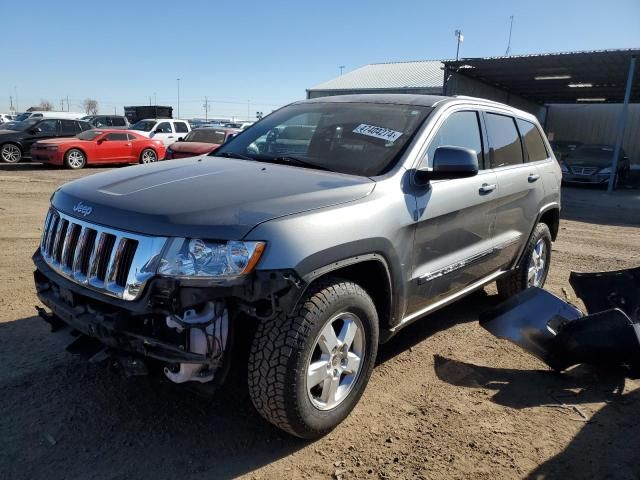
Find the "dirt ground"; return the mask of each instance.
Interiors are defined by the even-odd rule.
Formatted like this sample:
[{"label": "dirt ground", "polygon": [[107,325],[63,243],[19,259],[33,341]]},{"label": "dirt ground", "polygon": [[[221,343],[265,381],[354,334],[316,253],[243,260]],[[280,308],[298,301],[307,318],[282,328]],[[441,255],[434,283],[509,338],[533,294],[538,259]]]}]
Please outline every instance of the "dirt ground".
[{"label": "dirt ground", "polygon": [[[202,479],[245,476],[249,478],[412,478],[433,479],[466,478],[597,478],[640,479],[640,381],[625,379],[621,371],[579,367],[561,375],[552,373],[540,362],[510,344],[496,339],[477,325],[478,313],[497,302],[494,289],[488,288],[409,327],[381,349],[378,364],[362,400],[350,417],[331,434],[313,444],[295,439],[271,427],[253,411],[240,368],[225,391],[214,400],[198,397],[175,385],[150,377],[126,378],[104,366],[89,364],[64,352],[65,341],[51,334],[45,323],[33,315],[37,302],[32,282],[31,254],[36,249],[50,194],[62,183],[103,169],[70,172],[27,165],[0,165],[0,366],[0,479]],[[640,193],[629,191],[610,196],[600,191],[566,188],[560,236],[553,249],[552,266],[547,286],[554,294],[574,296],[567,282],[569,270],[588,271],[609,270],[640,265]]]}]

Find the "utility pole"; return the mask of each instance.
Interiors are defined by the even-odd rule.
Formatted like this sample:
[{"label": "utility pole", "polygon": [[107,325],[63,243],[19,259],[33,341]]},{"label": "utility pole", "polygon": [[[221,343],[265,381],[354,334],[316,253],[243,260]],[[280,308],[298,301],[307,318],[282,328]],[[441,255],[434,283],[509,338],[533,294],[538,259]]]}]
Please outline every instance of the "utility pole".
[{"label": "utility pole", "polygon": [[177,118],[180,118],[180,78],[177,78]]},{"label": "utility pole", "polygon": [[209,120],[208,119],[209,104],[207,95],[206,97],[205,95],[205,101],[203,105],[205,113],[205,121]]},{"label": "utility pole", "polygon": [[17,86],[14,86],[15,100],[16,109],[16,113],[20,112],[19,111],[18,100],[18,95]]},{"label": "utility pole", "polygon": [[248,100],[247,115],[247,120],[250,121],[251,121],[250,110],[250,100]]},{"label": "utility pole", "polygon": [[339,67],[340,71],[340,76],[342,76],[343,72],[343,71],[345,67],[344,65],[340,65]]},{"label": "utility pole", "polygon": [[13,113],[14,111],[13,102],[13,98],[14,97],[10,96],[10,112]]},{"label": "utility pole", "polygon": [[67,95],[66,99],[67,105],[67,112],[71,111],[70,110],[69,102],[69,98]]},{"label": "utility pole", "polygon": [[61,99],[60,102],[60,111],[64,111],[64,99]]},{"label": "utility pole", "polygon": [[512,30],[514,17],[512,14],[510,17],[510,25],[508,41],[508,45],[506,51],[505,56],[510,56],[511,50],[511,46]]},{"label": "utility pole", "polygon": [[153,105],[152,104],[152,101],[151,96],[148,97],[149,101],[149,106]]},{"label": "utility pole", "polygon": [[457,39],[456,62],[459,58],[459,55],[460,45],[464,40],[463,32],[462,31],[458,29],[459,30],[455,30],[454,34],[457,38]]}]

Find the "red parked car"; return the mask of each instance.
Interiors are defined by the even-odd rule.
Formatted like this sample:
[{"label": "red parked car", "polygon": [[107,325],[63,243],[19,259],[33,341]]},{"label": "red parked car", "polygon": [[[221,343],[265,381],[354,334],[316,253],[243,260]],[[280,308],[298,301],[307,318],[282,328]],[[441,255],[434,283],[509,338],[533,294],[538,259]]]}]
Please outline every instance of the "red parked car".
[{"label": "red parked car", "polygon": [[44,140],[36,142],[31,149],[31,160],[40,161],[54,165],[60,165],[72,169],[79,169],[89,164],[144,163],[152,163],[164,158],[165,148],[162,141],[148,138],[131,131],[99,129],[93,129],[81,133],[74,137]]},{"label": "red parked car", "polygon": [[242,130],[231,128],[205,128],[193,130],[185,136],[183,140],[171,144],[167,149],[165,159],[174,159],[204,155],[210,153],[231,138],[239,133]]}]

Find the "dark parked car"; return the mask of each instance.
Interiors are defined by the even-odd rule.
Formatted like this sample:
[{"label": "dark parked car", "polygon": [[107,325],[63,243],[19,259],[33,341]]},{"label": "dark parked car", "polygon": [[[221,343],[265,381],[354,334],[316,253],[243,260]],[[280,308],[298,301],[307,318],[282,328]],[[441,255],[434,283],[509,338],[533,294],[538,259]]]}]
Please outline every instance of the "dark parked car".
[{"label": "dark parked car", "polygon": [[[563,158],[560,162],[563,175],[563,182],[577,184],[607,184],[612,174],[614,147],[609,145],[590,145],[586,144],[578,147],[570,154]],[[616,173],[616,185],[623,185],[629,180],[630,166],[629,158],[621,148]]]},{"label": "dark parked car", "polygon": [[199,128],[186,135],[182,141],[175,142],[168,147],[164,158],[167,160],[205,155],[210,153],[231,138],[241,131],[237,129],[227,128]]},{"label": "dark parked car", "polygon": [[129,122],[125,116],[109,115],[89,115],[82,118],[82,120],[86,121],[91,124],[93,128],[110,129],[127,129],[129,126]]},{"label": "dark parked car", "polygon": [[68,137],[72,137],[86,130],[90,130],[93,127],[87,122],[79,120],[64,119],[38,118],[39,119],[27,120],[8,127],[6,130],[0,130],[0,159],[6,163],[18,163],[21,159],[30,157],[30,151],[33,144],[38,141],[51,138]]},{"label": "dark parked car", "polygon": [[[39,299],[52,311],[40,310],[40,315],[58,330],[77,333],[71,348],[98,359],[114,354],[126,371],[140,373],[154,368],[176,383],[194,382],[215,388],[222,384],[232,361],[247,361],[249,393],[255,407],[269,421],[291,434],[309,439],[328,433],[350,413],[363,393],[375,364],[378,347],[412,322],[496,280],[499,294],[509,297],[529,287],[543,287],[550,266],[552,245],[559,229],[561,171],[534,115],[489,100],[421,95],[349,95],[303,101],[281,108],[242,132],[208,156],[129,167],[76,180],[54,191],[35,260],[34,278]],[[253,343],[248,357],[231,354],[234,336],[250,331],[247,316],[254,317]]]}]

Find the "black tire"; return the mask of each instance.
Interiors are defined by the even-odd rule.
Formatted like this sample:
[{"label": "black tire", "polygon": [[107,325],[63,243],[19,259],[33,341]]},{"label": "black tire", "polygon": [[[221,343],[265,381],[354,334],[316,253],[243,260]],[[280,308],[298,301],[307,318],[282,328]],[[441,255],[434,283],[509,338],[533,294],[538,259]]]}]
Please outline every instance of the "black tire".
[{"label": "black tire", "polygon": [[65,167],[71,169],[75,170],[84,168],[86,166],[87,160],[85,153],[78,149],[73,148],[65,153],[64,160]]},{"label": "black tire", "polygon": [[154,163],[158,161],[158,158],[156,153],[153,149],[149,148],[147,148],[142,151],[140,155],[139,161],[141,164],[145,164]]},{"label": "black tire", "polygon": [[532,259],[536,245],[540,242],[544,242],[544,270],[536,281],[534,286],[541,287],[544,285],[549,269],[551,258],[552,239],[549,227],[544,223],[538,223],[535,228],[527,244],[519,265],[515,270],[497,280],[497,285],[498,293],[504,298],[508,298],[531,286],[529,276]]},{"label": "black tire", "polygon": [[[248,365],[248,376],[249,392],[254,406],[265,419],[283,430],[301,438],[314,439],[327,434],[349,415],[364,391],[373,369],[377,352],[379,335],[378,316],[372,299],[358,284],[345,280],[332,277],[314,283],[298,304],[292,316],[281,315],[259,324],[252,344]],[[320,334],[339,315],[354,315],[359,319],[363,337],[360,337],[360,343],[364,345],[364,352],[359,363],[359,369],[344,396],[335,407],[323,410],[313,404],[311,389],[307,388],[308,369],[322,338]],[[326,360],[327,372],[334,372],[331,360]],[[342,383],[342,373],[333,378]]]},{"label": "black tire", "polygon": [[19,146],[12,143],[6,143],[0,147],[0,158],[4,163],[8,163],[12,164],[20,162],[23,156],[22,150]]}]

